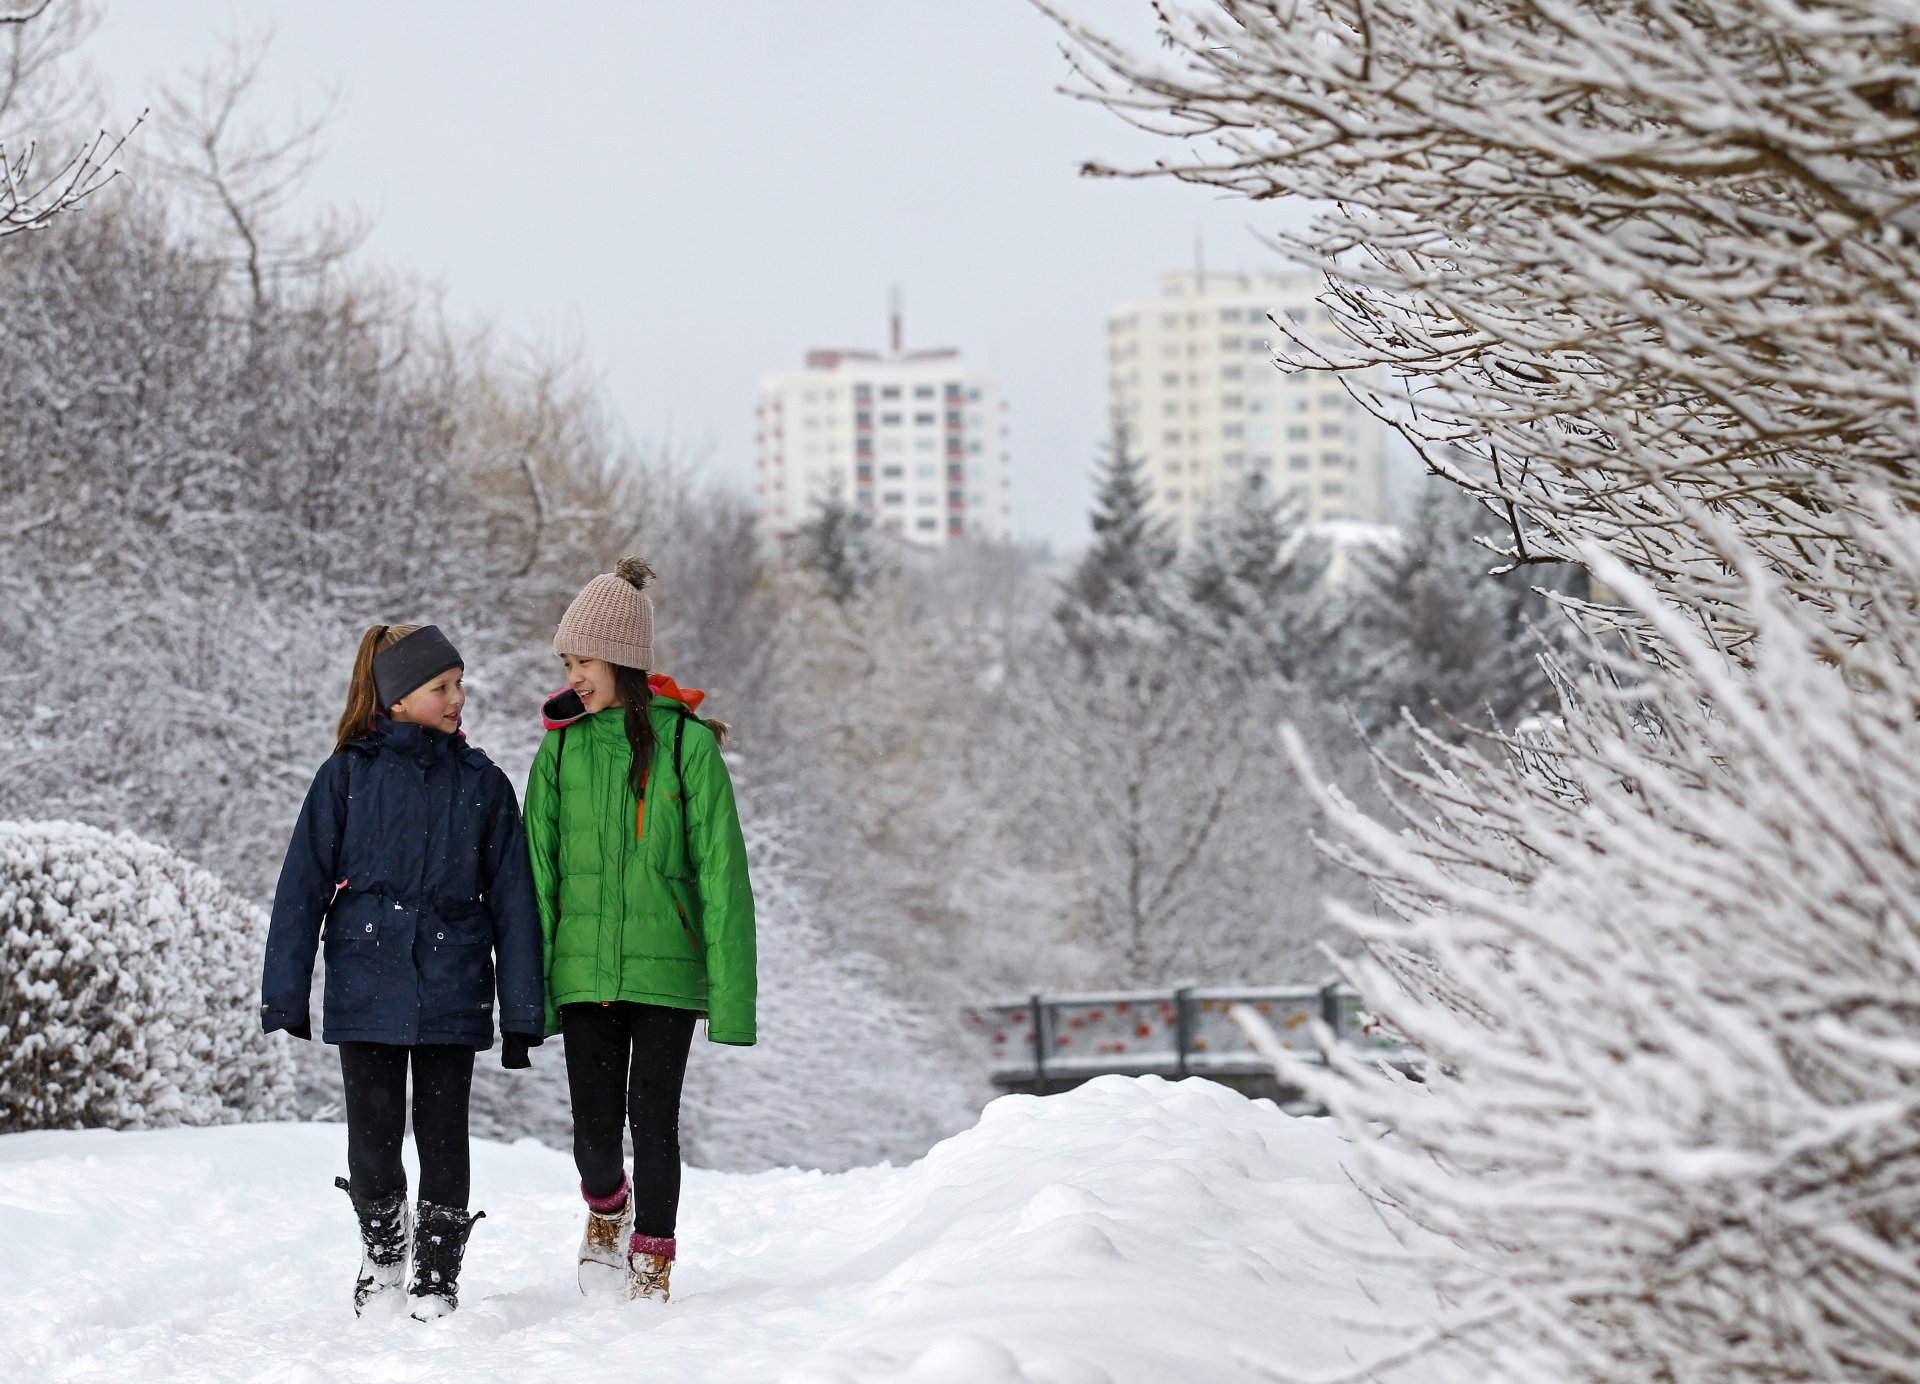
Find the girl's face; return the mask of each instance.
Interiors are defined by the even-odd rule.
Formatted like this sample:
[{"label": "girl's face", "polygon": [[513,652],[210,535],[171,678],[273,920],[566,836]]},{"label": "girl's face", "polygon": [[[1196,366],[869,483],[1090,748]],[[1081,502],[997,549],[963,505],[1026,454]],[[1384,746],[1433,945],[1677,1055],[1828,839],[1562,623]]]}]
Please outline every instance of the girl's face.
[{"label": "girl's face", "polygon": [[462,670],[456,667],[442,673],[395,702],[388,710],[389,718],[395,722],[412,722],[427,728],[449,733],[457,731],[465,700]]},{"label": "girl's face", "polygon": [[606,709],[617,704],[614,667],[604,660],[563,655],[563,662],[566,668],[569,687],[579,695],[587,712],[592,713]]}]

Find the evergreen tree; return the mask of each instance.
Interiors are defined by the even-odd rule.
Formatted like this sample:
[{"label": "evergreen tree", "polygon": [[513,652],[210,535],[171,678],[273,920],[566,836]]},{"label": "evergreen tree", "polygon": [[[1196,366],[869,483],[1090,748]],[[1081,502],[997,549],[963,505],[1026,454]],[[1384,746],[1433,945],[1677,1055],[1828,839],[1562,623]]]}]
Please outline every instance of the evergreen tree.
[{"label": "evergreen tree", "polygon": [[885,560],[870,516],[835,494],[816,499],[813,515],[797,529],[793,548],[802,566],[818,576],[827,595],[835,604],[845,605],[870,590],[885,572]]},{"label": "evergreen tree", "polygon": [[1183,568],[1187,613],[1195,634],[1253,672],[1273,672],[1292,682],[1303,677],[1324,637],[1317,589],[1328,563],[1327,545],[1307,532],[1304,509],[1297,500],[1283,500],[1272,493],[1262,473],[1255,471],[1235,493],[1230,507],[1210,513],[1202,522]]},{"label": "evergreen tree", "polygon": [[1547,602],[1535,589],[1567,584],[1573,570],[1533,566],[1493,575],[1501,560],[1474,538],[1492,532],[1496,521],[1478,501],[1436,481],[1397,544],[1356,554],[1354,584],[1339,619],[1338,664],[1328,672],[1369,734],[1394,739],[1404,706],[1423,721],[1508,724],[1553,699],[1541,661],[1540,627],[1553,626]]},{"label": "evergreen tree", "polygon": [[1174,575],[1177,547],[1170,522],[1150,514],[1151,486],[1145,475],[1145,461],[1131,452],[1126,428],[1118,426],[1104,451],[1092,524],[1095,540],[1066,582],[1055,614],[1068,639],[1084,656],[1114,637],[1156,638],[1165,632],[1181,602]]}]

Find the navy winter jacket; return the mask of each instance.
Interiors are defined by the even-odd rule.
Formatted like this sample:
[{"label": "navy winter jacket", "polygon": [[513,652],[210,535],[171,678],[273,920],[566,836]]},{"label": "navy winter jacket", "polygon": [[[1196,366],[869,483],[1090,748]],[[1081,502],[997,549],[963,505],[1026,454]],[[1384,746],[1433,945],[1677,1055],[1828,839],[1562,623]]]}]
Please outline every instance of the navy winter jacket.
[{"label": "navy winter jacket", "polygon": [[496,971],[503,1030],[540,1037],[544,1008],[543,940],[522,821],[511,784],[503,772],[462,738],[378,717],[373,737],[350,742],[326,761],[316,775],[297,822],[276,891],[264,965],[262,1020],[265,1031],[307,1026],[314,957],[325,927],[324,1041],[492,1047]]}]

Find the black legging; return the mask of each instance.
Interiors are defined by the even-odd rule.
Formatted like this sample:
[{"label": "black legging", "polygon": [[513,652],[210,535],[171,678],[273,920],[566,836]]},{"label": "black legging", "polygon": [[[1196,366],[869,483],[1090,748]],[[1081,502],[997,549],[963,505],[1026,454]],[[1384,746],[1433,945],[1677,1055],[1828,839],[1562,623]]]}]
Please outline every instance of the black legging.
[{"label": "black legging", "polygon": [[599,1198],[618,1190],[624,1168],[622,1126],[630,1122],[634,1149],[633,1192],[636,1233],[670,1239],[675,1233],[681,1178],[679,1124],[681,1090],[696,1016],[693,1010],[628,1002],[568,1004],[560,1009],[574,1126],[574,1155],[586,1194]]},{"label": "black legging", "polygon": [[413,1079],[412,1106],[415,1149],[420,1163],[419,1201],[466,1209],[470,1192],[468,1110],[475,1049],[442,1045],[400,1046],[349,1041],[339,1045],[347,1114],[349,1178],[354,1194],[371,1200],[407,1190],[401,1153],[408,1106],[406,1088],[410,1061]]}]

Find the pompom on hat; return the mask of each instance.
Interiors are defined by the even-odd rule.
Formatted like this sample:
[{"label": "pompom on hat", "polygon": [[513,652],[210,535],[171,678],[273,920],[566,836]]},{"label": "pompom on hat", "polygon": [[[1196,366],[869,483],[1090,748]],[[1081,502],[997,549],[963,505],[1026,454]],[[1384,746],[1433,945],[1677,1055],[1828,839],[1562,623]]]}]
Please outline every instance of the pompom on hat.
[{"label": "pompom on hat", "polygon": [[565,611],[552,645],[557,655],[600,659],[615,665],[642,670],[653,668],[652,630],[653,618],[652,604],[644,589],[655,577],[651,569],[637,557],[621,557],[613,573],[603,573],[590,580]]}]

